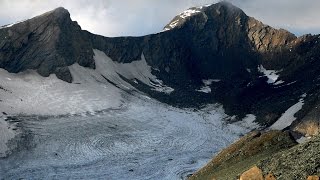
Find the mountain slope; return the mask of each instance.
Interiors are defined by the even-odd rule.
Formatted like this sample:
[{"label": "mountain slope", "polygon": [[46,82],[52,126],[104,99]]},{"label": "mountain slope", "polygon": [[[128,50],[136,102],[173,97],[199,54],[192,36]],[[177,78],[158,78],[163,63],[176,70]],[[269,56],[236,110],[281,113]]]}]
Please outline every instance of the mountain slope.
[{"label": "mountain slope", "polygon": [[[19,72],[28,69],[35,69],[44,77],[54,72],[59,78],[72,83],[72,78],[67,66],[77,62],[82,66],[95,68],[93,57],[93,49],[97,49],[103,52],[114,61],[121,63],[128,63],[139,59],[143,53],[147,63],[152,67],[152,73],[166,85],[175,90],[168,94],[154,91],[142,83],[138,86],[130,79],[125,79],[132,85],[142,91],[163,102],[177,106],[186,107],[197,107],[209,103],[219,102],[223,104],[228,114],[237,114],[237,120],[241,119],[247,114],[255,114],[259,123],[268,126],[275,122],[285,111],[297,102],[302,94],[307,93],[304,109],[298,120],[304,116],[317,101],[318,78],[310,78],[310,74],[314,77],[318,76],[318,65],[319,49],[318,36],[307,35],[299,38],[282,29],[278,30],[263,24],[253,18],[247,16],[243,11],[227,2],[221,2],[208,6],[192,8],[174,18],[165,28],[163,32],[142,37],[124,37],[108,38],[82,31],[76,22],[72,22],[67,11],[61,7],[46,14],[6,28],[0,29],[1,40],[0,53],[0,66],[10,72]],[[210,85],[205,85],[202,81],[212,79]]]},{"label": "mountain slope", "polygon": [[[138,37],[119,37],[109,38],[83,31],[77,23],[71,20],[69,12],[63,8],[58,8],[50,12],[16,24],[0,28],[0,107],[3,112],[0,118],[0,133],[4,132],[9,135],[3,139],[9,142],[9,153],[18,153],[4,160],[0,170],[7,173],[7,177],[19,177],[15,171],[21,170],[11,168],[30,148],[42,154],[34,160],[25,160],[33,166],[29,172],[28,165],[18,167],[26,174],[32,174],[32,170],[39,168],[37,161],[45,160],[47,153],[51,154],[50,164],[70,167],[75,175],[80,171],[64,161],[57,165],[60,155],[52,150],[50,144],[39,146],[38,141],[57,143],[58,149],[53,149],[68,158],[72,150],[78,155],[73,160],[76,164],[84,159],[90,159],[91,166],[96,159],[109,163],[105,156],[112,156],[117,150],[108,152],[109,146],[117,149],[128,156],[130,147],[136,147],[135,141],[148,141],[142,146],[147,146],[146,151],[140,151],[128,159],[130,167],[143,155],[144,159],[138,162],[144,164],[150,163],[160,167],[156,175],[148,171],[150,177],[159,177],[159,172],[164,169],[171,172],[167,179],[178,176],[185,177],[203,164],[198,160],[180,154],[186,153],[204,160],[230,143],[241,134],[257,128],[268,130],[279,130],[271,141],[276,143],[277,149],[258,149],[257,152],[277,153],[279,149],[289,148],[302,136],[314,136],[319,134],[320,74],[320,35],[307,35],[298,37],[285,30],[272,28],[247,15],[240,9],[227,2],[221,2],[213,5],[191,8],[178,15],[159,33]],[[173,150],[179,159],[175,163],[183,162],[183,167],[173,170],[165,166],[172,158],[168,156],[169,152],[161,146],[162,141],[174,145]],[[120,122],[120,138],[111,138],[117,126],[110,126],[105,120],[118,120],[119,116],[131,121],[134,129]],[[68,137],[67,142],[60,141],[59,131],[60,123],[52,127],[48,125],[51,119],[55,122],[68,123],[75,131],[64,131],[64,135]],[[111,128],[95,132],[87,131],[86,126],[77,123],[79,119],[87,125],[86,120],[97,124],[88,125],[97,128],[100,123]],[[129,176],[122,167],[127,165],[116,163],[114,175],[120,177]],[[90,133],[85,141],[73,144],[74,138],[80,136],[78,128]],[[256,147],[255,140],[252,144],[240,144],[243,151]],[[164,122],[168,123],[168,136],[163,136],[161,129]],[[47,164],[40,170],[44,175],[53,169]],[[129,170],[138,177],[142,177],[144,170]],[[19,147],[20,140],[22,145],[33,142],[35,147]],[[146,110],[136,104],[137,101],[149,106]],[[152,113],[151,109],[162,107],[164,111]],[[100,177],[89,169],[88,177]],[[284,136],[285,141],[277,142],[277,135]],[[14,136],[14,129],[21,131],[21,136]],[[153,153],[162,158],[159,163],[153,157]],[[113,162],[122,162],[120,156],[115,156]],[[132,132],[138,134],[139,139],[132,139]],[[211,104],[216,104],[208,113],[206,109]],[[104,116],[97,122],[93,121],[96,116]],[[188,149],[201,150],[199,155]],[[154,127],[158,134],[150,136]],[[176,131],[171,128],[176,126],[182,131]],[[89,118],[78,118],[78,116],[94,116]],[[160,104],[154,103],[153,99],[160,100]],[[184,124],[183,118],[188,120],[189,124]],[[192,138],[193,145],[185,137]],[[60,175],[65,174],[64,168],[60,171]],[[213,146],[218,146],[213,150],[208,150]],[[12,136],[18,139],[11,142]],[[197,143],[197,137],[203,141]],[[96,154],[90,154],[92,148]],[[142,118],[143,123],[136,120]],[[43,134],[38,134],[39,128]],[[161,149],[158,153],[155,147]],[[199,131],[207,132],[202,135]]]}]

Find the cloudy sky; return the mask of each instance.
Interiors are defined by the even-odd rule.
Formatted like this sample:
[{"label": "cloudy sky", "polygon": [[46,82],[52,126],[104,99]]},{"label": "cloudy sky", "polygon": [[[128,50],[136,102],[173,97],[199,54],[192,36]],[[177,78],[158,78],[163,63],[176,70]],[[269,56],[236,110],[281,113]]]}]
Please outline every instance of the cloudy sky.
[{"label": "cloudy sky", "polygon": [[[0,0],[0,26],[32,17],[61,6],[69,10],[72,19],[78,22],[82,28],[96,34],[100,34],[106,36],[138,36],[161,31],[164,26],[176,15],[182,11],[190,7],[214,3],[220,0]],[[305,1],[301,0],[229,0],[235,5],[244,10],[247,14],[268,24],[277,28],[284,28],[289,30],[297,35],[301,35],[307,33],[320,34],[320,0],[309,0]]]}]

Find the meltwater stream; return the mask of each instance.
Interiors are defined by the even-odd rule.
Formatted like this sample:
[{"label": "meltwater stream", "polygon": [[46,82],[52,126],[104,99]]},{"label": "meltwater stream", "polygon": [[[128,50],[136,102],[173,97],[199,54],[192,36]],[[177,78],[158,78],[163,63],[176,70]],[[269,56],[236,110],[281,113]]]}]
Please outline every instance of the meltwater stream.
[{"label": "meltwater stream", "polygon": [[0,159],[0,179],[123,179],[184,179],[199,168],[209,161],[213,154],[234,141],[242,134],[250,130],[244,126],[223,123],[223,119],[227,117],[221,106],[212,105],[202,110],[182,109],[175,108],[146,98],[139,98],[133,96],[118,109],[111,109],[92,115],[83,116],[79,115],[60,117],[43,118],[35,117],[21,117],[17,126],[20,128],[21,133],[11,140],[10,144],[18,144],[10,155],[5,158]]}]

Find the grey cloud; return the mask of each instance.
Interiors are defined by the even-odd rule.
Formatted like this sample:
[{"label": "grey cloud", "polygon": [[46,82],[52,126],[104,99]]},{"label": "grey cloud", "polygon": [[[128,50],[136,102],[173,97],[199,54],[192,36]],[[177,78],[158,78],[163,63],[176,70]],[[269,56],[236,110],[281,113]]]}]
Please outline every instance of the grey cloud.
[{"label": "grey cloud", "polygon": [[[0,24],[6,24],[35,16],[60,6],[67,8],[70,11],[72,19],[78,21],[82,28],[94,33],[109,36],[124,36],[129,35],[136,36],[159,32],[172,18],[180,12],[192,6],[198,6],[204,4],[215,3],[219,0],[125,0],[57,0],[53,1],[47,0],[0,0]],[[315,33],[320,32],[320,21],[318,17],[320,17],[320,1],[316,0],[309,0],[306,4],[306,1],[296,0],[229,0],[234,4],[244,10],[250,16],[252,16],[274,27],[288,29],[299,35],[305,33]]]}]

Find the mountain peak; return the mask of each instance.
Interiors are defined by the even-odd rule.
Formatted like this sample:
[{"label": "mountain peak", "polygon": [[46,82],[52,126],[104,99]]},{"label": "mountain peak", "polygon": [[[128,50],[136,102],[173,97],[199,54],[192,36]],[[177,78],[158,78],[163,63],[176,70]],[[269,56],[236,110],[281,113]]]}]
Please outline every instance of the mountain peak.
[{"label": "mountain peak", "polygon": [[62,7],[59,7],[51,11],[45,13],[41,15],[35,17],[30,20],[33,20],[46,19],[50,21],[54,21],[58,20],[59,22],[66,21],[71,21],[70,14],[68,10]]},{"label": "mountain peak", "polygon": [[[230,2],[225,0],[221,1],[215,4],[218,5],[219,5],[231,8],[237,8],[238,10],[238,7],[234,5]],[[212,5],[214,5],[213,3]]]},{"label": "mountain peak", "polygon": [[[3,67],[10,72],[19,72],[28,69],[33,69],[43,76],[48,76],[53,73],[54,73],[60,78],[68,82],[72,82],[72,78],[67,67],[76,62],[81,65],[88,67],[94,68],[95,66],[92,59],[93,53],[91,47],[89,50],[87,40],[83,40],[81,28],[76,22],[71,20],[69,12],[64,8],[60,7],[53,10],[25,21],[8,26],[4,29],[0,29],[0,37],[3,41],[0,45],[0,55],[7,58],[0,59],[0,67]],[[9,51],[5,49],[11,49]]]},{"label": "mountain peak", "polygon": [[40,23],[37,22],[48,21],[53,21],[60,20],[61,23],[61,20],[66,20],[71,21],[70,14],[67,9],[66,9],[62,7],[59,7],[55,9],[42,14],[34,17],[30,19],[28,19],[5,25],[0,27],[0,29],[5,28],[9,28],[13,26],[20,25],[22,26],[19,28],[26,28],[26,27],[24,23],[26,22],[30,23],[31,22],[35,22],[30,24],[36,25]]},{"label": "mountain peak", "polygon": [[196,16],[202,15],[201,18],[202,20],[207,21],[209,17],[215,16],[214,19],[222,14],[226,16],[230,16],[233,14],[241,14],[245,16],[246,16],[244,12],[239,8],[235,6],[231,3],[227,1],[223,1],[213,4],[209,4],[190,8],[182,12],[173,18],[173,19],[169,24],[164,27],[164,31],[180,28],[187,22],[191,19]]},{"label": "mountain peak", "polygon": [[241,9],[230,2],[228,1],[221,1],[215,4],[213,4],[210,6],[209,7],[217,10],[218,9],[223,8],[227,11],[224,12],[229,13],[233,13],[237,12],[245,14],[242,10],[243,9]]},{"label": "mountain peak", "polygon": [[47,16],[52,16],[56,18],[67,18],[69,17],[70,19],[70,14],[68,10],[62,7],[59,7],[51,11],[45,13],[39,16],[36,17]]},{"label": "mountain peak", "polygon": [[51,11],[55,12],[64,13],[69,13],[68,10],[63,7],[59,7],[57,8]]}]

